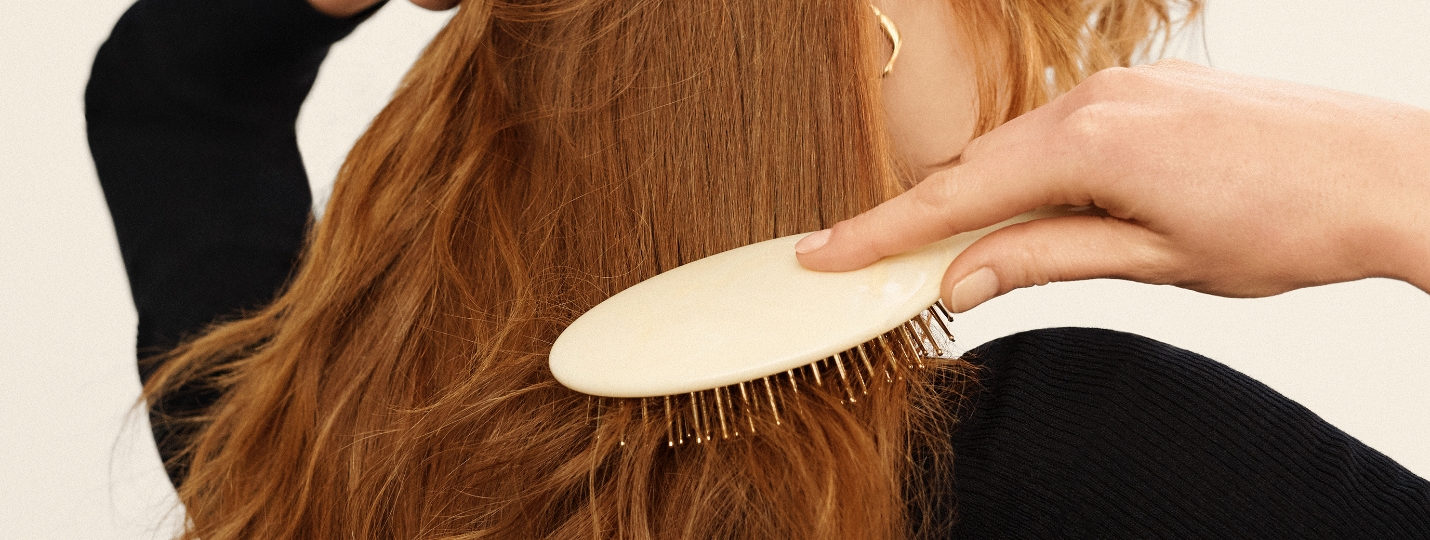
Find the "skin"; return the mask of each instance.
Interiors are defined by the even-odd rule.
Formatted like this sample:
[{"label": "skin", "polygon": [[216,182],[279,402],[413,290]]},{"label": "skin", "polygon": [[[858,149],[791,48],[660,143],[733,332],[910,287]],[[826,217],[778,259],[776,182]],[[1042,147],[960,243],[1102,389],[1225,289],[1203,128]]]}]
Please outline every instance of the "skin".
[{"label": "skin", "polygon": [[[1047,219],[1006,228],[977,241],[948,267],[943,280],[943,302],[959,313],[1013,289],[1057,281],[1110,278],[1174,285],[1222,296],[1261,297],[1309,286],[1376,277],[1400,279],[1430,293],[1430,151],[1430,111],[1358,95],[1220,72],[1178,61],[1101,71],[1055,101],[971,141],[976,107],[973,65],[946,2],[879,0],[875,4],[898,25],[904,44],[896,67],[882,82],[888,127],[900,152],[922,183],[877,208],[806,238],[795,247],[800,263],[813,270],[840,271],[862,268],[881,258],[1048,205],[1096,206],[1106,215]],[[336,17],[349,17],[376,4],[378,0],[309,0],[316,9]],[[440,11],[456,6],[459,0],[411,0],[420,7]]]},{"label": "skin", "polygon": [[975,243],[949,266],[943,281],[943,300],[956,311],[964,311],[1012,289],[1058,281],[1112,278],[1173,285],[1222,296],[1259,298],[1303,287],[1374,277],[1398,278],[1430,293],[1430,128],[1430,112],[1397,103],[1301,85],[1225,73],[1179,61],[1165,61],[1149,66],[1101,71],[1056,101],[1010,122],[964,146],[958,165],[933,173],[911,190],[861,215],[807,237],[795,249],[802,265],[818,271],[847,271],[939,239],[989,225],[1037,207],[1060,204],[1097,206],[1107,215],[1047,219],[1003,229]]},{"label": "skin", "polygon": [[[904,41],[895,69],[881,80],[888,127],[915,178],[922,178],[951,165],[972,137],[976,120],[976,82],[974,72],[974,59],[967,54],[968,47],[961,46],[964,38],[956,33],[951,7],[948,3],[913,0],[880,0],[873,3],[895,22]],[[320,12],[339,18],[352,16],[376,4],[380,0],[308,0]],[[459,0],[410,0],[414,5],[437,12],[458,6]],[[881,70],[892,52],[890,41],[880,33],[879,39],[885,55],[877,61]]]},{"label": "skin", "polygon": [[[880,0],[874,4],[896,24],[903,41],[899,56],[891,72],[881,79],[886,125],[895,145],[916,178],[922,178],[952,165],[972,138],[977,118],[975,65],[962,36],[956,30],[951,4],[945,1]],[[877,34],[885,54],[877,63],[882,71],[893,49],[883,32]]]},{"label": "skin", "polygon": [[[310,5],[319,11],[332,17],[343,18],[352,16],[378,3],[379,0],[309,0]],[[459,0],[411,0],[411,3],[428,10],[439,11],[450,9],[458,5]]]}]

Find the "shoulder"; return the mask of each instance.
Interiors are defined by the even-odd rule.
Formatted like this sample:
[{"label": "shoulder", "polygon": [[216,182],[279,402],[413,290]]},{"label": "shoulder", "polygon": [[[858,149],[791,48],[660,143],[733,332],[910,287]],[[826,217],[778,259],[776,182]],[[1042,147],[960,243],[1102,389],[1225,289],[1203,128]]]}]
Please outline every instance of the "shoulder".
[{"label": "shoulder", "polygon": [[1015,404],[1018,411],[1038,410],[1072,424],[1092,426],[1105,423],[1104,418],[1141,419],[1165,429],[1183,420],[1193,421],[1193,425],[1175,427],[1202,432],[1211,412],[1230,414],[1229,420],[1242,420],[1242,415],[1233,414],[1240,408],[1252,408],[1244,413],[1270,406],[1280,418],[1323,423],[1315,414],[1250,377],[1205,356],[1139,335],[1103,329],[1079,328],[1056,328],[1024,332],[1001,338],[974,349],[964,357],[980,368],[984,391],[982,412],[1012,412],[1006,409]]},{"label": "shoulder", "polygon": [[981,370],[982,389],[971,413],[955,433],[955,464],[962,530],[1056,536],[1080,532],[1106,537],[1300,535],[1312,537],[1381,530],[1430,534],[1430,484],[1257,381],[1203,356],[1140,336],[1107,330],[1061,328],[1020,333],[991,342],[965,355]]},{"label": "shoulder", "polygon": [[965,358],[993,373],[1010,374],[1024,369],[1035,368],[1060,369],[1089,374],[1111,369],[1145,368],[1178,370],[1197,366],[1229,369],[1197,354],[1143,336],[1112,330],[1089,328],[1051,328],[1018,333],[989,342],[971,351]]},{"label": "shoulder", "polygon": [[[1183,419],[1204,418],[1208,412],[1272,401],[1286,406],[1280,413],[1294,415],[1305,421],[1319,420],[1309,411],[1280,396],[1266,386],[1218,362],[1192,352],[1138,335],[1109,330],[1082,328],[1054,328],[1019,333],[990,342],[968,353],[964,357],[978,367],[983,388],[976,413],[984,423],[1018,419],[1090,429],[1107,424],[1110,418],[1126,421],[1136,419],[1157,424],[1163,430]],[[1197,426],[1175,426],[1183,429],[1201,429]]]}]

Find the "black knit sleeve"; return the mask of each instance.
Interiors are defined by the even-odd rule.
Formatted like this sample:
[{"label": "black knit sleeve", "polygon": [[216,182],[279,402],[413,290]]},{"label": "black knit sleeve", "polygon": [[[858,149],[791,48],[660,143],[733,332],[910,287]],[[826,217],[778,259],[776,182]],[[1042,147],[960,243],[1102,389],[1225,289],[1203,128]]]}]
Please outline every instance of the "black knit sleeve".
[{"label": "black knit sleeve", "polygon": [[1137,336],[1104,330],[1054,329],[1009,336],[975,350],[971,357],[985,368],[986,389],[954,439],[960,538],[1430,538],[1430,484],[1273,390],[1225,366],[1195,354]]},{"label": "black knit sleeve", "polygon": [[[378,7],[343,21],[327,17],[302,0],[140,0],[124,14],[98,52],[84,98],[90,148],[115,227],[139,320],[137,347],[140,358],[166,350],[213,322],[270,301],[286,280],[303,245],[312,200],[296,142],[295,119],[330,45],[349,33]],[[176,487],[186,474],[186,463],[175,457],[191,425],[175,420],[198,414],[219,397],[212,389],[190,384],[151,404],[151,422],[158,450]],[[142,380],[157,366],[145,362],[139,369]]]},{"label": "black knit sleeve", "polygon": [[141,356],[167,349],[215,319],[269,302],[286,279],[302,244],[312,202],[295,135],[295,119],[330,45],[350,32],[371,10],[345,21],[326,17],[302,0],[140,0],[124,14],[98,52],[84,98],[90,147],[115,227],[139,320],[138,347]]}]

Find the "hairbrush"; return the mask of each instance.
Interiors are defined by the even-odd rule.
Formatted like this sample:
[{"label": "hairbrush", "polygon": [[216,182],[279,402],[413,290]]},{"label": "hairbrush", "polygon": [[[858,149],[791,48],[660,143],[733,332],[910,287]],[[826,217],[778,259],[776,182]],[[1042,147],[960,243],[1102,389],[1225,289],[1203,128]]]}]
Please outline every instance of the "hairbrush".
[{"label": "hairbrush", "polygon": [[665,414],[669,446],[738,436],[743,430],[756,431],[756,415],[781,425],[781,412],[803,386],[830,386],[848,402],[856,402],[881,382],[890,383],[923,368],[923,359],[951,356],[950,314],[937,302],[942,274],[955,257],[976,240],[1006,226],[1042,218],[1075,214],[1065,208],[1050,208],[1027,213],[980,230],[963,233],[849,272],[819,272],[802,268],[795,258],[794,245],[804,233],[743,246],[679,266],[621,291],[579,317],[563,331],[550,349],[549,364],[554,377],[567,388],[600,398],[599,407],[612,397],[622,406],[639,407],[640,415]]}]

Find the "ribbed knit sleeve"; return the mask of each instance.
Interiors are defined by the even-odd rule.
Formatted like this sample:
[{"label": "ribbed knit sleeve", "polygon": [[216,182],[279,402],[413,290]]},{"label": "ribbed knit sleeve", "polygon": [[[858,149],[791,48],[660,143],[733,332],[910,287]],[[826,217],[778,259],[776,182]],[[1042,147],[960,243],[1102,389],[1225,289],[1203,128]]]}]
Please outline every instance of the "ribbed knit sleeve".
[{"label": "ribbed knit sleeve", "polygon": [[1430,484],[1270,388],[1207,358],[1145,338],[1107,330],[1053,329],[1008,336],[975,350],[970,357],[985,369],[985,390],[955,437],[959,538],[1430,538]]},{"label": "ribbed knit sleeve", "polygon": [[283,284],[303,243],[312,200],[296,140],[295,119],[330,45],[348,33],[372,11],[341,21],[316,12],[305,0],[140,0],[124,14],[98,52],[84,98],[90,148],[114,223],[139,318],[138,346],[141,356],[165,350],[218,317],[268,302]]},{"label": "ribbed knit sleeve", "polygon": [[[330,45],[348,34],[376,8],[342,21],[316,12],[305,0],[140,0],[125,13],[98,52],[84,98],[90,148],[115,227],[139,322],[136,344],[140,358],[164,351],[213,322],[268,303],[283,286],[300,252],[311,210],[311,196],[296,140],[295,119]],[[189,385],[151,405],[151,421],[159,452],[176,487],[185,475],[185,463],[174,459],[187,424],[170,420],[197,414],[219,397],[212,389]],[[142,380],[157,366],[146,363],[139,368]]]}]

